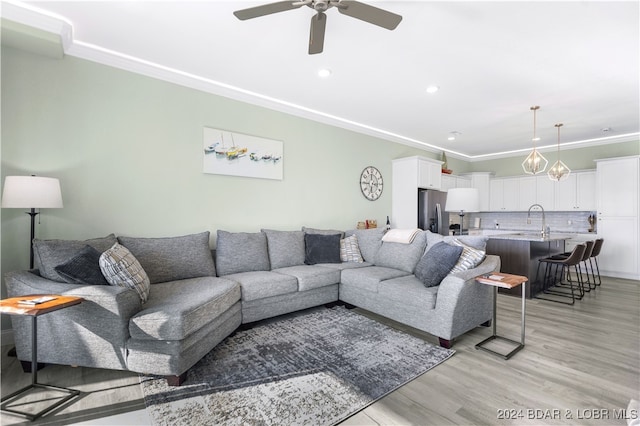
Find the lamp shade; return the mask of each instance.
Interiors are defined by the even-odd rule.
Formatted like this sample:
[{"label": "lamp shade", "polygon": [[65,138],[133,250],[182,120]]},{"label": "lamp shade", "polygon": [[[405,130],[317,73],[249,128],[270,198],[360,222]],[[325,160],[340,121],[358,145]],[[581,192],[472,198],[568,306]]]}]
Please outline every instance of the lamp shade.
[{"label": "lamp shade", "polygon": [[475,212],[479,211],[479,191],[475,188],[454,188],[448,190],[447,195],[445,210],[449,212],[459,211],[460,212]]},{"label": "lamp shade", "polygon": [[35,176],[6,176],[3,190],[2,205],[3,208],[62,208],[63,204],[59,180],[54,178]]}]

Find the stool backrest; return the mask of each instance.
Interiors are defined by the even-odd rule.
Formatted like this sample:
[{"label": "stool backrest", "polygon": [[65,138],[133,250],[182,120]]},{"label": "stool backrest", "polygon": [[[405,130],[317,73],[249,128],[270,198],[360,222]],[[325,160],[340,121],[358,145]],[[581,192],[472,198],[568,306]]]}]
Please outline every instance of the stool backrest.
[{"label": "stool backrest", "polygon": [[576,265],[580,262],[581,262],[585,252],[586,248],[586,244],[577,244],[569,256],[564,262],[566,264],[570,266],[572,266]]},{"label": "stool backrest", "polygon": [[585,244],[585,249],[584,253],[582,257],[582,261],[584,261],[588,259],[591,256],[594,245],[594,241],[586,241]]},{"label": "stool backrest", "polygon": [[591,257],[597,257],[600,253],[602,247],[603,241],[603,239],[602,238],[598,238],[597,240],[596,238],[594,245],[591,255]]}]

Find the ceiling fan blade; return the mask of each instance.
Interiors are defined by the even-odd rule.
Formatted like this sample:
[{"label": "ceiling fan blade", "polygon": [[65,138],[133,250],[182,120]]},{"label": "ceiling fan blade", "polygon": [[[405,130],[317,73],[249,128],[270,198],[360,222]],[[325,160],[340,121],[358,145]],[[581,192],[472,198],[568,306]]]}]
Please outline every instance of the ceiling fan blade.
[{"label": "ceiling fan blade", "polygon": [[376,7],[353,0],[340,0],[340,2],[336,5],[340,13],[353,17],[378,26],[391,30],[395,29],[402,19],[402,16],[393,13]]},{"label": "ceiling fan blade", "polygon": [[240,20],[245,20],[280,12],[300,8],[304,3],[291,0],[289,1],[281,1],[236,11],[232,13]]},{"label": "ceiling fan blade", "polygon": [[323,51],[324,38],[326,25],[326,16],[323,12],[319,12],[311,18],[311,24],[309,44],[309,54],[317,54]]}]

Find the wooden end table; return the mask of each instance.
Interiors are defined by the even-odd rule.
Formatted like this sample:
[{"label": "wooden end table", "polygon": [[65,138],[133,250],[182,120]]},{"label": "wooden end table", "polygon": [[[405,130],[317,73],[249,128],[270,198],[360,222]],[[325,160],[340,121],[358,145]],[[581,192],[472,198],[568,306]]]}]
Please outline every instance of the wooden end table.
[{"label": "wooden end table", "polygon": [[[476,281],[483,284],[493,286],[493,306],[492,329],[492,335],[481,342],[475,345],[475,349],[481,349],[502,357],[507,360],[520,350],[525,347],[525,315],[526,293],[526,285],[528,278],[524,276],[496,272],[476,277]],[[522,285],[521,331],[521,338],[519,342],[497,335],[496,330],[497,323],[496,316],[497,298],[498,288],[512,289]],[[495,339],[506,341],[518,345],[507,354],[503,354],[484,347],[483,345]]]},{"label": "wooden end table", "polygon": [[[71,399],[79,395],[81,391],[46,384],[38,383],[37,378],[37,320],[38,316],[52,312],[81,303],[83,299],[79,297],[43,294],[41,295],[31,295],[11,298],[0,300],[0,313],[11,315],[31,316],[32,338],[31,384],[13,393],[2,398],[0,407],[2,412],[23,416],[32,421],[40,417],[53,409],[62,405]],[[69,394],[68,395],[34,414],[27,412],[9,408],[9,404],[34,388],[46,389],[61,392]],[[42,303],[34,305],[28,305],[19,302],[42,298],[43,297],[52,297],[52,300]]]}]

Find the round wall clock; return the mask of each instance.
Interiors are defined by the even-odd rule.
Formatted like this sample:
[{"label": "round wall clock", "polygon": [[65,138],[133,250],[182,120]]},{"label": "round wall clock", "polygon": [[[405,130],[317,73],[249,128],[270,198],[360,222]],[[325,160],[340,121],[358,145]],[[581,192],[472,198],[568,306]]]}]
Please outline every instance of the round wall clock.
[{"label": "round wall clock", "polygon": [[363,194],[368,200],[373,201],[377,200],[381,195],[383,191],[383,179],[381,174],[379,170],[372,166],[367,166],[362,172],[360,178],[360,187]]}]

